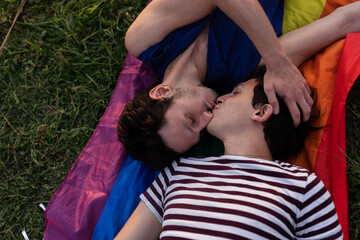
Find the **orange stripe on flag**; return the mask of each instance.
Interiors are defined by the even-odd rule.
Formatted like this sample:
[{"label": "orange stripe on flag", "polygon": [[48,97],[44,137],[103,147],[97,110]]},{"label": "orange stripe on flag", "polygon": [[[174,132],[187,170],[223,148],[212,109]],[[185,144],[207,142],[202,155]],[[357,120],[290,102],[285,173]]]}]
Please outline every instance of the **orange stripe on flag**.
[{"label": "orange stripe on flag", "polygon": [[326,48],[321,52],[317,54],[312,58],[308,60],[301,65],[300,70],[311,87],[315,88],[317,93],[316,108],[313,109],[319,109],[320,113],[319,117],[311,122],[312,126],[321,128],[320,129],[312,132],[305,141],[305,149],[298,156],[291,159],[290,162],[296,165],[301,166],[313,171],[314,166],[320,143],[322,140],[322,135],[328,120],[332,108],[335,86],[338,63],[340,58],[341,51],[343,46],[344,40],[340,40]]}]

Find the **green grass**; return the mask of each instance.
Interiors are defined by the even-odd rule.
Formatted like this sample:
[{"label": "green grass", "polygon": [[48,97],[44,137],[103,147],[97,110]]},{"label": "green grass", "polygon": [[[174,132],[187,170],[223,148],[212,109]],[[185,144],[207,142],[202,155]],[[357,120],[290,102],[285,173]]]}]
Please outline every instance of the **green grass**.
[{"label": "green grass", "polygon": [[[54,192],[64,178],[92,134],[110,99],[125,59],[124,37],[126,30],[139,12],[145,5],[147,1],[128,1],[124,0],[104,1],[32,1],[28,0],[12,31],[0,60],[0,178],[0,239],[22,239],[21,229],[24,228],[31,239],[41,239],[44,227],[43,210],[37,205],[41,202],[46,206]],[[0,30],[1,42],[10,27],[21,1],[0,2]]]},{"label": "green grass", "polygon": [[348,96],[346,108],[346,128],[347,140],[346,144],[347,150],[347,174],[348,178],[349,216],[350,239],[360,239],[360,171],[360,97],[360,76],[355,83],[353,87]]},{"label": "green grass", "polygon": [[[122,67],[126,52],[124,45],[124,33],[139,12],[145,5],[147,1],[114,0],[48,1],[28,0],[11,33],[0,59],[0,239],[22,239],[21,230],[24,228],[31,239],[42,239],[44,225],[43,210],[37,205],[41,202],[46,206],[57,188],[86,144],[104,111],[109,101]],[[359,144],[360,134],[360,89],[358,84],[352,93],[347,109],[348,117],[347,121],[349,166],[348,171],[349,191],[350,225],[352,239],[358,239],[360,235],[360,162]],[[8,0],[0,2],[0,41],[2,42],[22,1]]]}]

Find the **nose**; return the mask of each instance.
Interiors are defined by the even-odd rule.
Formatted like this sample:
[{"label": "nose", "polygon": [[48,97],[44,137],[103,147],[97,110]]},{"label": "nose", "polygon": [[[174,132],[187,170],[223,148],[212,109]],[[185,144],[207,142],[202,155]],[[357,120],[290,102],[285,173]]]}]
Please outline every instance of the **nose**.
[{"label": "nose", "polygon": [[228,94],[220,96],[216,99],[216,104],[219,104],[224,102],[230,95],[231,94]]}]

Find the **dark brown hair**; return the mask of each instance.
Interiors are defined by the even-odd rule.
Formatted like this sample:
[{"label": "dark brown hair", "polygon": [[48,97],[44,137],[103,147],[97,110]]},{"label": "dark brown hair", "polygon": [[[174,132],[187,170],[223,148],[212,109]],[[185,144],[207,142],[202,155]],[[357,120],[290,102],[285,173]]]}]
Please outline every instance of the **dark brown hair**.
[{"label": "dark brown hair", "polygon": [[[283,99],[277,96],[278,101],[279,103],[280,111],[277,115],[273,114],[268,120],[263,123],[264,127],[263,131],[265,136],[265,139],[268,145],[273,158],[274,159],[282,160],[295,155],[303,148],[305,139],[311,130],[317,129],[319,128],[313,128],[307,120],[307,122],[301,121],[299,125],[295,127],[292,117],[288,108]],[[255,78],[259,83],[254,87],[254,95],[252,101],[253,108],[259,103],[264,104],[268,103],[268,99],[264,91],[263,80],[266,69],[264,66],[257,69],[255,73],[248,76],[248,80]],[[313,109],[310,119],[312,120],[318,118],[319,114],[319,110]],[[316,93],[315,89],[312,89],[312,96],[314,99],[314,103],[316,100]]]},{"label": "dark brown hair", "polygon": [[171,105],[173,98],[168,98],[160,101],[151,99],[149,95],[150,90],[156,85],[153,85],[136,95],[130,102],[126,104],[118,122],[117,131],[119,139],[123,144],[128,153],[135,159],[140,161],[147,166],[156,169],[162,169],[170,164],[174,160],[178,159],[179,157],[178,153],[166,146],[158,132],[165,122],[165,114],[169,106]]}]

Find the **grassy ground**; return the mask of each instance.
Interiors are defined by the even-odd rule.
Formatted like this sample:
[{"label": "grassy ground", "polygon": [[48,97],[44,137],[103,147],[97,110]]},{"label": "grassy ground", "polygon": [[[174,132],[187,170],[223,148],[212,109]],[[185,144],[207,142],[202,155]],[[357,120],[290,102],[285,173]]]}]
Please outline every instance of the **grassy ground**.
[{"label": "grassy ground", "polygon": [[[125,31],[138,13],[145,6],[146,1],[129,1],[125,0],[103,1],[92,0],[80,1],[43,1],[29,0],[15,25],[0,59],[0,134],[0,239],[21,239],[21,229],[25,227],[30,239],[41,239],[44,226],[43,212],[38,203],[46,205],[89,139],[109,101],[122,67],[126,52],[123,44]],[[21,1],[0,2],[0,31],[1,41],[6,34],[17,11]]]},{"label": "grassy ground", "polygon": [[[124,33],[137,14],[145,5],[147,1],[114,0],[50,1],[28,0],[11,33],[0,59],[0,239],[22,239],[21,230],[24,228],[31,239],[41,239],[44,226],[43,211],[38,205],[40,202],[46,205],[92,134],[109,101],[122,67],[126,52],[123,45]],[[359,143],[360,133],[360,88],[358,84],[350,97],[347,109],[348,155],[350,225],[352,239],[358,239],[360,235],[360,163]],[[0,2],[0,41],[2,42],[22,1],[6,0]]]},{"label": "grassy ground", "polygon": [[355,83],[353,87],[348,96],[346,108],[346,126],[347,142],[346,144],[348,157],[347,162],[348,185],[349,209],[350,239],[360,239],[360,191],[359,193],[360,185],[360,97],[360,76]]}]

